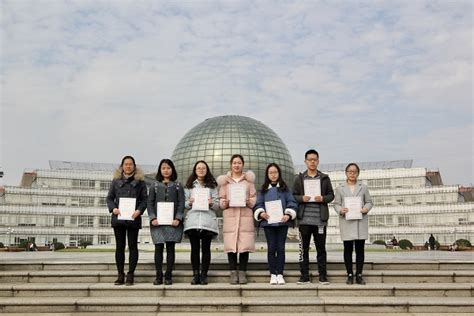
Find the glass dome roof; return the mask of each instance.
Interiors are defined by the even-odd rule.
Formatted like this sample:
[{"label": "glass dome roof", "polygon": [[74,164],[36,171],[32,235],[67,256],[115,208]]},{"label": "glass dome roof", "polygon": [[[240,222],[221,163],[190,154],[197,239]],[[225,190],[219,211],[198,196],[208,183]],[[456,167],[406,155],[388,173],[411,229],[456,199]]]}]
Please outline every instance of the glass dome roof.
[{"label": "glass dome roof", "polygon": [[175,164],[180,182],[185,183],[190,174],[196,161],[205,160],[216,178],[230,170],[230,159],[233,154],[240,154],[244,157],[245,163],[244,170],[252,170],[256,175],[256,186],[258,190],[264,180],[265,167],[273,161],[278,164],[282,170],[283,178],[289,186],[292,186],[294,175],[294,168],[290,153],[284,143],[274,131],[262,123],[249,117],[229,115],[210,118],[197,125],[185,134],[173,151],[172,159]]}]

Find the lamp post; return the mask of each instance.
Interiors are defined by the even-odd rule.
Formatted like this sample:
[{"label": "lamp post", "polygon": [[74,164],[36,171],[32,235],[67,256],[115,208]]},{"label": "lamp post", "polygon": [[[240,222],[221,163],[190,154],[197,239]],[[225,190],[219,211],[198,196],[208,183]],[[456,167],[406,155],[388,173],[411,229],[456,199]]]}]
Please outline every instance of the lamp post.
[{"label": "lamp post", "polygon": [[7,229],[8,241],[8,245],[10,249],[11,246],[11,235],[16,231],[13,228],[9,227]]}]

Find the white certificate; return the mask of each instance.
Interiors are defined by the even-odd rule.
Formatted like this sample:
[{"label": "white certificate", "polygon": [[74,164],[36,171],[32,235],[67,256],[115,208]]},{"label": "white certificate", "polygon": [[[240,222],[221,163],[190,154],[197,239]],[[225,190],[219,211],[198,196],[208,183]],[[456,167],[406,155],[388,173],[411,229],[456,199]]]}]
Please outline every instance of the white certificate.
[{"label": "white certificate", "polygon": [[125,198],[121,197],[120,199],[119,197],[119,209],[120,213],[118,216],[118,220],[133,220],[132,216],[134,212],[136,209],[136,198]]},{"label": "white certificate", "polygon": [[362,212],[361,214],[362,206],[362,197],[358,196],[354,197],[344,197],[344,204],[345,208],[348,208],[348,212],[344,215],[347,220],[355,220],[362,219]]},{"label": "white certificate", "polygon": [[229,207],[245,207],[246,205],[246,193],[247,187],[245,184],[241,183],[233,183],[228,186],[230,186],[229,193]]},{"label": "white certificate", "polygon": [[157,220],[159,225],[171,225],[174,219],[174,202],[158,202],[157,205]]},{"label": "white certificate", "polygon": [[192,196],[194,199],[193,206],[192,204],[192,209],[197,210],[209,210],[209,205],[210,189],[208,188],[194,188],[192,191]]},{"label": "white certificate", "polygon": [[274,200],[276,201],[271,201],[265,202],[265,208],[266,212],[269,216],[269,219],[266,221],[270,224],[277,223],[281,222],[281,220],[283,216],[283,209],[282,205],[281,200]]},{"label": "white certificate", "polygon": [[321,183],[320,179],[305,179],[304,182],[304,195],[309,196],[312,198],[308,201],[313,202],[315,201],[314,197],[317,196],[321,196]]}]

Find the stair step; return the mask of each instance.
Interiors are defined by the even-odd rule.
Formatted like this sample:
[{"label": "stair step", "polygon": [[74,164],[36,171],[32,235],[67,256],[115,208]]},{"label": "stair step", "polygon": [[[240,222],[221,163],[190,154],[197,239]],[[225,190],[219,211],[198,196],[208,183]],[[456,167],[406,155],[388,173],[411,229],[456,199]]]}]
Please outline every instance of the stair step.
[{"label": "stair step", "polygon": [[81,312],[156,312],[236,312],[267,312],[276,309],[281,313],[304,312],[344,313],[348,312],[369,313],[418,313],[422,312],[447,313],[467,313],[472,312],[474,305],[474,298],[437,297],[433,298],[391,297],[349,297],[305,297],[296,299],[288,297],[208,297],[188,298],[184,300],[180,297],[111,297],[107,299],[93,297],[79,298],[74,297],[8,298],[0,298],[0,311],[7,313],[19,312],[24,313],[33,311],[37,313],[48,312],[64,313]]},{"label": "stair step", "polygon": [[[0,271],[16,271],[20,270],[37,271],[42,271],[57,270],[61,271],[70,270],[90,270],[94,271],[101,270],[110,270],[115,271],[116,267],[115,263],[112,261],[102,263],[82,261],[74,262],[66,261],[44,262],[18,262],[13,261],[6,263],[0,263]],[[447,270],[451,271],[456,270],[474,270],[474,262],[463,262],[453,261],[445,262],[420,261],[416,262],[365,262],[364,267],[365,271],[372,270],[379,270],[383,271],[394,270],[399,270],[403,271],[408,270],[429,270],[433,271],[438,270]],[[268,264],[264,261],[252,260],[248,265],[248,270],[268,270]],[[147,261],[141,260],[136,270],[141,271],[155,270],[153,261]],[[228,262],[212,262],[209,270],[228,270]],[[339,270],[346,271],[343,262],[330,262],[328,265],[328,270]],[[189,262],[178,262],[174,264],[176,270],[193,270]],[[288,262],[284,265],[287,271],[294,270],[299,270],[299,262]],[[310,263],[310,270],[317,270],[317,263]]]},{"label": "stair step", "polygon": [[203,286],[184,284],[174,284],[170,286],[161,285],[156,287],[150,283],[131,286],[117,286],[105,283],[90,284],[84,283],[67,284],[49,283],[26,283],[22,284],[0,284],[0,297],[115,297],[230,297],[345,297],[350,296],[375,297],[474,297],[474,285],[466,283],[450,283],[428,284],[417,283],[407,284],[403,283],[397,284],[368,284],[364,286],[357,285],[335,284],[328,285],[312,284],[299,285],[295,284],[286,284],[282,286],[263,284],[232,285],[220,283]]},{"label": "stair step", "polygon": [[[116,278],[116,272],[111,270],[90,270],[80,271],[67,270],[65,271],[0,271],[0,282],[3,283],[107,283],[113,283]],[[474,271],[417,271],[419,270],[407,271],[390,270],[388,271],[370,270],[363,273],[365,280],[369,283],[471,283],[474,278]],[[269,273],[266,271],[248,271],[247,275],[250,283],[269,283]],[[209,271],[209,283],[227,283],[229,280],[229,271]],[[177,283],[189,283],[192,277],[192,270],[178,270],[173,272],[173,280]],[[155,277],[155,271],[137,271],[135,275],[135,283],[152,283]],[[328,277],[330,282],[335,283],[345,283],[346,277],[345,271],[328,271]],[[295,283],[301,274],[297,271],[289,271],[285,273],[285,280],[289,283]],[[312,270],[311,277],[313,282],[318,282],[317,272]]]}]

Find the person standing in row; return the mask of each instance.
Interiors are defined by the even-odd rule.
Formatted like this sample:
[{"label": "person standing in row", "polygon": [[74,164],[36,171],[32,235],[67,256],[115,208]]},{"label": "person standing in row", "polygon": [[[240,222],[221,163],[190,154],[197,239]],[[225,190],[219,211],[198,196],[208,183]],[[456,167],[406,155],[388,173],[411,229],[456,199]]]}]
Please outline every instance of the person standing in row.
[{"label": "person standing in row", "polygon": [[317,253],[317,260],[319,275],[319,283],[325,285],[329,284],[327,277],[327,270],[326,266],[327,262],[326,243],[326,230],[329,217],[329,212],[328,205],[334,198],[334,194],[331,182],[329,176],[317,170],[319,162],[319,155],[316,150],[310,149],[305,154],[305,162],[307,170],[295,177],[293,188],[293,194],[299,205],[297,215],[299,222],[300,255],[299,256],[301,275],[298,284],[310,283],[309,272],[309,249],[311,238],[313,235]]},{"label": "person standing in row", "polygon": [[[256,200],[256,192],[254,183],[255,179],[255,174],[250,170],[243,172],[244,162],[244,158],[238,154],[234,154],[230,159],[231,170],[225,175],[218,176],[217,182],[220,186],[219,190],[220,206],[223,210],[223,226],[224,250],[228,255],[230,270],[230,284],[247,284],[247,278],[246,274],[249,257],[249,253],[255,251],[255,233],[252,208],[254,207]],[[237,273],[237,254],[239,254],[239,270]]]},{"label": "person standing in row", "polygon": [[[191,246],[191,261],[193,272],[193,278],[191,282],[192,285],[201,284],[205,285],[208,284],[208,274],[211,258],[211,241],[219,232],[216,213],[219,207],[219,199],[217,189],[217,184],[209,168],[208,164],[205,161],[201,160],[194,164],[193,170],[187,181],[185,189],[185,208],[188,209],[184,223],[184,232],[189,238]],[[202,244],[202,255],[201,274],[200,271],[200,251]],[[202,201],[205,197],[206,205],[203,205]]]},{"label": "person standing in row", "polygon": [[164,247],[166,243],[166,249],[167,255],[166,262],[165,285],[172,285],[172,273],[175,260],[175,244],[181,242],[183,231],[183,227],[182,223],[184,214],[184,190],[181,184],[177,181],[177,173],[174,165],[172,161],[168,159],[162,159],[159,165],[155,181],[150,185],[148,200],[148,211],[150,223],[150,230],[153,242],[155,245],[155,252],[154,256],[156,272],[156,278],[153,284],[158,285],[163,284],[163,273],[162,268]]},{"label": "person standing in row", "polygon": [[[256,204],[254,208],[255,209],[254,216],[257,221],[261,221],[261,225],[264,229],[267,242],[267,259],[271,276],[270,281],[270,285],[278,284],[282,285],[286,283],[283,276],[285,261],[285,245],[290,221],[296,218],[297,203],[281,176],[281,168],[275,163],[270,163],[267,167],[265,173],[265,180],[260,191],[258,191]],[[278,218],[272,218],[273,210],[278,214]]]},{"label": "person standing in row", "polygon": [[[120,166],[114,173],[113,178],[106,200],[109,211],[111,214],[111,224],[114,230],[116,247],[115,252],[115,258],[118,275],[115,285],[134,285],[134,274],[138,261],[138,237],[139,231],[142,227],[142,223],[141,216],[145,211],[147,204],[147,188],[144,179],[144,174],[141,169],[137,168],[135,160],[132,156],[125,156],[122,160]],[[125,259],[125,250],[127,237],[128,238],[129,256],[129,270],[125,279],[124,269]]]},{"label": "person standing in row", "polygon": [[334,204],[334,209],[339,216],[339,225],[341,238],[344,244],[344,261],[347,273],[347,284],[354,284],[352,255],[355,244],[356,260],[356,283],[363,285],[365,284],[362,274],[365,257],[364,250],[365,240],[368,239],[368,213],[373,205],[367,186],[357,181],[360,171],[359,166],[354,163],[350,163],[345,167],[346,178],[346,182],[336,188]]}]

